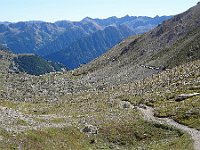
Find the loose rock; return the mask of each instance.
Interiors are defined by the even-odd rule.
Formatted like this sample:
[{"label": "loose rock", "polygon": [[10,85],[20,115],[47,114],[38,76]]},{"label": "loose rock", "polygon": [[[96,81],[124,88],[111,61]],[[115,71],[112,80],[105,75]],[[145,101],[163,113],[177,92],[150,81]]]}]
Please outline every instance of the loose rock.
[{"label": "loose rock", "polygon": [[182,94],[178,95],[176,99],[174,100],[177,101],[182,101],[189,98],[200,95],[200,93],[195,93],[191,94]]},{"label": "loose rock", "polygon": [[90,134],[97,134],[98,132],[98,128],[95,126],[91,125],[87,125],[82,129],[81,130],[82,132]]},{"label": "loose rock", "polygon": [[133,106],[130,102],[126,101],[121,101],[120,104],[120,108],[125,109],[133,108]]}]

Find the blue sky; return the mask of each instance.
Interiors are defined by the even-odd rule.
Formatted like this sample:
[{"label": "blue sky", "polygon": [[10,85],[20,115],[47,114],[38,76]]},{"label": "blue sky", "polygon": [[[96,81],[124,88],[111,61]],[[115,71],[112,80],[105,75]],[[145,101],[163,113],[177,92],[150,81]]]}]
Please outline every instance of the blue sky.
[{"label": "blue sky", "polygon": [[14,22],[19,21],[40,20],[53,22],[57,20],[69,20],[76,21],[80,20],[86,16],[94,18],[106,18],[112,16],[116,16],[121,17],[127,14],[133,16],[150,16],[152,17],[158,15],[174,15],[182,12],[195,5],[199,0],[140,0],[0,0],[1,5],[0,14],[0,21],[10,21]]}]

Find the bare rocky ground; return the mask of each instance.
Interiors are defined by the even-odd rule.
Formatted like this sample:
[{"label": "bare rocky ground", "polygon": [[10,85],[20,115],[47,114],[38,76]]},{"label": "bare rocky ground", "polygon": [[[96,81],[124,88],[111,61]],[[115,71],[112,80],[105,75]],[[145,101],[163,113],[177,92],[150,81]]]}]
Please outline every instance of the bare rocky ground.
[{"label": "bare rocky ground", "polygon": [[[185,93],[184,89],[191,88],[195,90],[183,96],[193,93],[199,93],[199,67],[200,61],[195,62],[187,65],[181,66],[146,79],[127,84],[123,84],[119,86],[107,86],[97,83],[90,84],[80,76],[74,76],[70,73],[66,74],[48,74],[43,76],[37,77],[24,74],[10,74],[8,78],[4,73],[1,77],[2,80],[0,108],[0,128],[5,130],[12,134],[23,135],[22,137],[29,140],[29,137],[24,137],[27,132],[38,135],[43,132],[46,135],[49,128],[54,129],[56,134],[58,129],[68,128],[72,127],[77,129],[77,135],[85,136],[87,137],[73,137],[75,142],[77,138],[90,141],[85,144],[90,143],[96,143],[92,145],[92,149],[96,149],[113,147],[123,149],[131,149],[132,147],[151,149],[155,149],[158,145],[162,148],[172,145],[177,145],[184,149],[189,149],[189,145],[194,139],[194,144],[198,146],[197,138],[199,138],[199,132],[196,132],[198,127],[198,120],[194,120],[197,124],[195,129],[184,126],[175,123],[171,120],[163,121],[163,124],[174,127],[191,135],[192,139],[189,137],[184,137],[175,130],[161,129],[153,125],[151,120],[149,124],[143,120],[142,115],[137,111],[136,107],[147,103],[160,102],[163,98],[175,105],[169,109],[176,110],[177,104],[186,104],[181,108],[188,107],[189,111],[198,110],[199,105],[198,98],[198,94],[188,97],[180,102],[176,102],[176,98]],[[165,100],[161,106],[160,104],[154,108],[164,110]],[[166,91],[173,93],[165,98]],[[74,133],[64,138],[72,137]],[[43,140],[49,139],[43,135]],[[176,90],[181,90],[181,92],[176,93]],[[0,133],[0,138],[5,139]],[[142,140],[145,144],[141,147]],[[96,135],[94,139],[88,139]],[[170,99],[171,95],[175,98]],[[147,116],[153,119],[152,116]],[[49,137],[54,137],[54,134]],[[194,104],[189,101],[195,102]],[[158,144],[155,146],[156,141]],[[195,98],[194,100],[190,98]]]},{"label": "bare rocky ground", "polygon": [[199,140],[200,138],[200,78],[199,43],[200,35],[199,22],[200,6],[199,4],[186,12],[174,17],[170,20],[165,22],[150,32],[140,36],[135,37],[131,37],[120,43],[100,58],[78,69],[64,73],[51,73],[39,76],[33,76],[22,73],[16,74],[8,70],[13,56],[5,51],[1,52],[0,67],[0,149],[29,149],[33,150],[66,149],[78,150],[99,149],[120,149],[127,150],[131,149],[136,150],[140,149],[166,150],[170,149],[181,150],[199,150],[200,144]]}]

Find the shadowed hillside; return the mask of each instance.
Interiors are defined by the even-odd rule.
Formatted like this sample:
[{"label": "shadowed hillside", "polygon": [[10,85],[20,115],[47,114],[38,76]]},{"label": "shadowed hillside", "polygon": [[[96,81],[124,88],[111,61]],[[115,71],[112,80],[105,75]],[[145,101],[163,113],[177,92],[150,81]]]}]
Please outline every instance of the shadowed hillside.
[{"label": "shadowed hillside", "polygon": [[6,49],[6,47],[2,46],[0,46],[0,68],[2,73],[22,73],[22,72],[33,75],[41,75],[46,73],[55,72],[62,72],[67,70],[67,68],[63,65],[62,64],[48,61],[38,56],[31,54],[19,54],[21,55],[14,54],[9,50],[11,49]]}]

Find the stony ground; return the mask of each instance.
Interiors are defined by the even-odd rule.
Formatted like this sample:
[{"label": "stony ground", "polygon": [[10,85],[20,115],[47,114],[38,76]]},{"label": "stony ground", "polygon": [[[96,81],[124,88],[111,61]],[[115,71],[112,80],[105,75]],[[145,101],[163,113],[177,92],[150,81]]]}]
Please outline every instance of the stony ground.
[{"label": "stony ground", "polygon": [[[101,83],[93,83],[85,81],[86,75],[74,76],[72,72],[67,73],[49,74],[37,77],[24,74],[1,74],[0,79],[1,83],[0,118],[0,149],[52,149],[67,149],[69,146],[72,149],[164,149],[172,149],[189,150],[193,147],[193,143],[199,145],[194,135],[190,133],[193,127],[195,133],[199,133],[199,110],[200,106],[199,99],[199,95],[194,93],[200,93],[199,88],[200,79],[199,70],[200,62],[196,61],[187,65],[181,66],[158,74],[146,79],[116,86],[111,84],[106,86]],[[143,119],[142,114],[136,107],[145,105],[144,104],[153,107],[156,117],[163,117],[173,119],[180,124],[177,124],[171,120],[162,125]],[[180,96],[185,96],[190,95],[189,97],[180,100]]]}]

